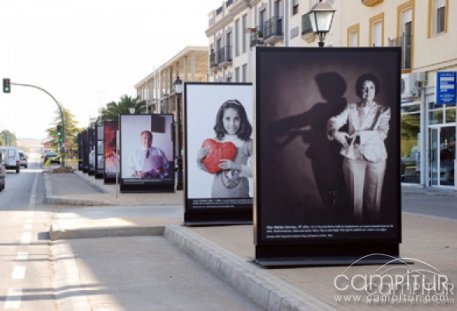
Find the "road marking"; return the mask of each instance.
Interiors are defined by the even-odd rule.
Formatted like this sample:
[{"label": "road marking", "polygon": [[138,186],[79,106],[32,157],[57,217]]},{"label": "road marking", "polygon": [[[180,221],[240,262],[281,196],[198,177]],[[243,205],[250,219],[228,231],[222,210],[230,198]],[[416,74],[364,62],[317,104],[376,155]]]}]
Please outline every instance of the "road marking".
[{"label": "road marking", "polygon": [[25,266],[19,265],[15,265],[13,269],[12,276],[11,276],[13,280],[25,279],[26,268]]},{"label": "road marking", "polygon": [[[24,231],[21,236],[20,244],[25,245],[30,245],[32,236],[31,233],[32,225],[34,221],[34,209],[36,204],[37,192],[38,174],[35,174],[35,176],[31,191],[29,202],[29,210],[32,212],[28,212],[25,221],[24,227]],[[22,297],[22,290],[14,289],[9,289],[6,298],[4,305],[4,310],[20,309],[21,305]],[[11,277],[14,280],[21,280],[25,279],[26,271],[26,265],[15,265],[12,272]],[[29,255],[28,251],[18,251],[16,255],[16,261],[26,261]]]},{"label": "road marking", "polygon": [[36,193],[38,178],[38,174],[35,174],[35,178],[32,186],[30,199],[29,200],[29,209],[32,210],[35,208],[36,202]]},{"label": "road marking", "polygon": [[31,233],[29,232],[23,232],[21,237],[20,244],[30,244],[31,240]]},{"label": "road marking", "polygon": [[26,261],[28,258],[29,253],[26,251],[18,251],[16,257],[16,261]]},{"label": "road marking", "polygon": [[22,295],[22,290],[13,289],[9,289],[7,295],[6,300],[4,304],[4,308],[5,310],[10,309],[19,309],[21,305]]}]

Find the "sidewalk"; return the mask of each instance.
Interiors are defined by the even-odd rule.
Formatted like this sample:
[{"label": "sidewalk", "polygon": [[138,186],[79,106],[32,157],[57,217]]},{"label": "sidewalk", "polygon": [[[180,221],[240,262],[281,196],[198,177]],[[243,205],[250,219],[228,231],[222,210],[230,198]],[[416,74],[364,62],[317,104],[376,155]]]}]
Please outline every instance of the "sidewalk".
[{"label": "sidewalk", "polygon": [[[251,262],[254,258],[253,230],[252,225],[207,227],[183,227],[183,191],[171,194],[154,193],[144,194],[121,194],[115,195],[114,186],[104,186],[101,180],[77,172],[73,174],[45,174],[46,198],[47,203],[84,205],[93,207],[63,207],[56,215],[50,232],[51,240],[116,236],[151,235],[163,235],[166,239],[198,260],[204,267],[235,287],[265,310],[358,310],[371,309],[374,305],[351,302],[338,302],[334,296],[338,293],[334,285],[335,276],[343,272],[346,267],[320,267],[269,269],[264,269]],[[455,237],[457,233],[457,221],[442,218],[403,213],[403,242],[400,247],[400,256],[422,260],[435,267],[448,277],[453,284],[457,284],[457,243]],[[407,196],[436,195],[436,205],[444,198],[448,201],[456,196],[454,192],[444,193],[409,188],[404,191]],[[404,304],[400,306],[406,310],[429,309],[455,310],[455,304],[440,305],[428,304]],[[369,273],[376,270],[377,266],[360,266],[355,268],[358,273]],[[397,309],[397,304],[375,305],[384,309]]]}]

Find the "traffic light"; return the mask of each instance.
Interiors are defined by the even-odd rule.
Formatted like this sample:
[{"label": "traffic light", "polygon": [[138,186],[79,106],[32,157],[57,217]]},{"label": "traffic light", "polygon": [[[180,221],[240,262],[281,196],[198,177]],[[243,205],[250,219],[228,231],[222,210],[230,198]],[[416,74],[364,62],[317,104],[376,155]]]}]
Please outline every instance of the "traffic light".
[{"label": "traffic light", "polygon": [[10,83],[10,79],[8,78],[3,78],[3,92],[6,93],[10,93],[11,89]]},{"label": "traffic light", "polygon": [[59,124],[58,123],[56,131],[58,138],[59,143],[63,143],[63,137],[62,126],[63,125]]}]

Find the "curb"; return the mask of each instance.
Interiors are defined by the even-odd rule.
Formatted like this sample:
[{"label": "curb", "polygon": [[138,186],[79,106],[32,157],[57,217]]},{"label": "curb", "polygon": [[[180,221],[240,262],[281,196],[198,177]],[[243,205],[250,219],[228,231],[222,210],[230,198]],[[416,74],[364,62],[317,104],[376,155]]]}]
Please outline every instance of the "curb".
[{"label": "curb", "polygon": [[164,226],[135,227],[134,226],[128,227],[112,227],[90,228],[82,228],[71,230],[62,230],[57,223],[53,223],[49,231],[49,237],[50,241],[73,239],[106,238],[109,237],[118,237],[141,236],[148,236],[163,235],[164,231]]},{"label": "curb", "polygon": [[193,257],[215,274],[230,284],[265,310],[289,311],[306,310],[335,310],[334,308],[323,302],[295,288],[282,280],[263,271],[256,266],[223,249],[215,244],[203,239],[197,234],[179,225],[166,225],[164,232],[164,237],[168,240]]},{"label": "curb", "polygon": [[45,199],[45,203],[49,204],[58,205],[62,205],[83,206],[116,206],[118,205],[112,203],[100,201],[85,200],[77,199],[69,199],[56,196],[50,196],[46,195]]},{"label": "curb", "polygon": [[57,196],[53,195],[52,184],[47,173],[43,173],[45,189],[44,202],[47,204],[60,205],[64,205],[87,206],[114,206],[116,205],[108,202],[95,201],[91,200],[70,199]]}]

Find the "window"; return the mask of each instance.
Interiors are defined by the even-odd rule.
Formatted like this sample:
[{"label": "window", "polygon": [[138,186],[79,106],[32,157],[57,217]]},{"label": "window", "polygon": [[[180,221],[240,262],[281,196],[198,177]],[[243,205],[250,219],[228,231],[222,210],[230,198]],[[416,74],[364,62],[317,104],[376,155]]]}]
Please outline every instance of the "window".
[{"label": "window", "polygon": [[369,45],[371,46],[378,47],[382,47],[383,45],[384,29],[384,13],[382,13],[370,18],[370,40]]},{"label": "window", "polygon": [[355,24],[357,25],[350,26],[347,31],[347,46],[350,47],[357,47],[359,46],[359,42],[360,26],[359,24]]},{"label": "window", "polygon": [[242,31],[241,35],[242,45],[242,53],[246,53],[247,44],[246,39],[246,34],[245,30],[247,29],[247,14],[246,14],[242,16]]},{"label": "window", "polygon": [[266,9],[264,9],[259,12],[259,28],[260,26],[259,32],[261,32],[257,35],[260,37],[263,37],[265,31],[264,30],[266,18]]},{"label": "window", "polygon": [[413,49],[414,17],[414,2],[415,1],[411,0],[397,7],[398,28],[397,29],[398,40],[399,44],[402,48],[402,68],[403,72],[407,72],[411,71],[413,62]]},{"label": "window", "polygon": [[247,64],[243,64],[242,67],[242,82],[247,82]]},{"label": "window", "polygon": [[221,62],[224,60],[223,56],[224,57],[222,46],[222,39],[220,38],[219,37],[216,41],[216,54],[217,52],[216,60],[216,64],[222,63]]},{"label": "window", "polygon": [[283,31],[283,1],[281,0],[279,0],[274,2],[274,17],[276,17],[276,23],[273,23],[274,27],[273,26],[273,31],[275,35],[281,35],[282,37]]},{"label": "window", "polygon": [[298,13],[299,1],[300,0],[292,0],[292,15],[296,15]]},{"label": "window", "polygon": [[240,82],[240,69],[241,68],[237,67],[235,69],[235,82]]},{"label": "window", "polygon": [[228,32],[226,35],[226,45],[225,50],[226,48],[225,55],[225,60],[228,61],[232,61],[232,32]]},{"label": "window", "polygon": [[449,4],[449,0],[429,0],[429,5],[428,28],[428,36],[429,38],[439,34],[447,32],[447,16]]},{"label": "window", "polygon": [[238,18],[235,22],[235,56],[239,56],[240,54],[239,44],[240,36],[240,31],[239,33],[240,27],[240,21]]}]

